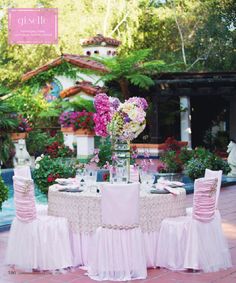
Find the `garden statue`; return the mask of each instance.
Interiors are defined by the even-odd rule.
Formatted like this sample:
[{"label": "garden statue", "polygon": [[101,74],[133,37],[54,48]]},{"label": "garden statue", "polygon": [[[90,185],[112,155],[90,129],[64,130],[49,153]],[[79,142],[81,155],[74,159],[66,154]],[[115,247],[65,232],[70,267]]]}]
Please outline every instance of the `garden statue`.
[{"label": "garden statue", "polygon": [[228,176],[235,177],[236,177],[236,143],[232,140],[231,140],[228,146],[227,153],[229,153],[228,158],[227,160],[229,165],[231,169],[230,174],[229,172]]},{"label": "garden statue", "polygon": [[13,160],[14,167],[25,165],[31,165],[31,158],[26,148],[26,144],[24,139],[21,139],[17,142],[19,143],[15,143],[15,147],[16,153]]}]

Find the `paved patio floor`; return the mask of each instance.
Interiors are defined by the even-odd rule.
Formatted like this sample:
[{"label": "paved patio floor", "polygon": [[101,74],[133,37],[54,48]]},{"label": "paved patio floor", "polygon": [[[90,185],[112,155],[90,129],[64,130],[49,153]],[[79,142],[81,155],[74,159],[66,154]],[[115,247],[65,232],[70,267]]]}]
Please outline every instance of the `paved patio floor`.
[{"label": "paved patio floor", "polygon": [[[222,226],[228,241],[232,258],[233,266],[232,268],[218,272],[210,273],[194,272],[196,273],[188,272],[174,272],[163,269],[148,269],[148,279],[131,281],[132,283],[138,282],[142,283],[146,282],[151,283],[215,283],[236,283],[236,186],[222,188],[220,198],[220,211],[223,219]],[[57,274],[53,275],[48,273],[23,273],[18,270],[14,270],[4,265],[4,259],[8,236],[8,232],[0,233],[0,283],[57,283],[87,283],[96,282],[84,275],[84,271],[78,268],[73,271],[66,274]],[[193,194],[187,196],[187,205],[191,206]]]}]

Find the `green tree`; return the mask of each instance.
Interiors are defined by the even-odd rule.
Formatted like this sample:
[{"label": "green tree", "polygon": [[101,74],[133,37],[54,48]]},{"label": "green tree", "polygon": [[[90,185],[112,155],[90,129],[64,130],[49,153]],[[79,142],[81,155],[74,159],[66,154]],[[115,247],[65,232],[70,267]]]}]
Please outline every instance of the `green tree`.
[{"label": "green tree", "polygon": [[14,107],[9,104],[7,100],[8,100],[8,95],[10,91],[10,90],[0,85],[0,162],[4,162],[3,163],[7,162],[13,152],[13,144],[10,137],[9,132],[14,130],[17,126],[18,125],[17,121],[13,118],[11,114],[15,111]]},{"label": "green tree", "polygon": [[151,50],[146,49],[144,50],[138,50],[130,52],[127,54],[121,55],[111,58],[101,58],[97,59],[108,67],[109,73],[102,76],[100,80],[102,80],[105,82],[109,82],[113,81],[118,82],[119,86],[119,92],[125,100],[130,96],[129,89],[129,83],[142,89],[147,89],[155,84],[151,76],[156,73],[161,71],[165,71],[171,68],[177,68],[177,65],[172,65],[172,66],[165,64],[165,62],[161,60],[148,60],[151,56]]}]

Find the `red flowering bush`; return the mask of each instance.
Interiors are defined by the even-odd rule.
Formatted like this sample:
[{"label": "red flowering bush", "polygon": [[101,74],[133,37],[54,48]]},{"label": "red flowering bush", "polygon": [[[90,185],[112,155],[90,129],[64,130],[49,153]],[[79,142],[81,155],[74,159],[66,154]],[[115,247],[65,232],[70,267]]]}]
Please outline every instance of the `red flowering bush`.
[{"label": "red flowering bush", "polygon": [[46,147],[45,154],[48,154],[51,158],[66,157],[72,157],[74,154],[73,150],[72,150],[67,146],[63,145],[65,144],[60,144],[59,142],[55,141],[50,145]]},{"label": "red flowering bush", "polygon": [[64,178],[75,177],[75,166],[73,163],[69,164],[62,158],[52,158],[48,155],[42,155],[39,157],[37,157],[35,164],[35,168],[33,172],[33,176],[34,180],[35,183],[42,192],[47,193],[48,191],[48,187],[54,184],[55,184],[55,180],[58,178]]},{"label": "red flowering bush", "polygon": [[190,151],[185,147],[181,147],[181,146],[177,140],[173,137],[168,137],[165,142],[165,148],[164,146],[163,151],[160,155],[160,161],[157,166],[157,171],[161,173],[178,173],[182,172],[184,168],[184,164],[191,158],[191,151]]}]

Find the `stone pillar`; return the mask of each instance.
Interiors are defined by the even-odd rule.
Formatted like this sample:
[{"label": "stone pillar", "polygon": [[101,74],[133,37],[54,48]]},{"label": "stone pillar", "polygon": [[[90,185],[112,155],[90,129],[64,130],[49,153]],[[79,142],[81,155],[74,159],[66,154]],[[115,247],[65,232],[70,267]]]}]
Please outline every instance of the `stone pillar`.
[{"label": "stone pillar", "polygon": [[90,160],[94,153],[94,133],[92,132],[87,132],[83,133],[79,131],[81,130],[77,130],[75,133],[76,137],[77,147],[77,158],[78,158],[80,162],[86,162]]},{"label": "stone pillar", "polygon": [[191,136],[191,114],[190,98],[185,96],[181,97],[180,98],[180,104],[181,110],[185,110],[180,112],[180,121],[181,137],[181,141],[186,141],[188,142],[188,146],[190,149],[192,145]]},{"label": "stone pillar", "polygon": [[69,127],[67,128],[61,128],[61,130],[63,134],[64,144],[70,148],[70,149],[74,150],[74,143],[76,143],[76,140],[73,129]]},{"label": "stone pillar", "polygon": [[230,102],[230,116],[229,127],[230,139],[232,139],[236,141],[236,96],[232,96],[234,97],[231,97]]}]

